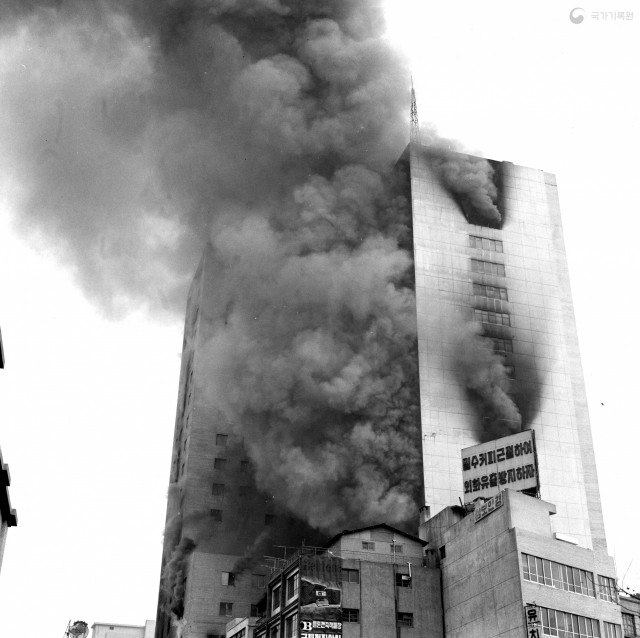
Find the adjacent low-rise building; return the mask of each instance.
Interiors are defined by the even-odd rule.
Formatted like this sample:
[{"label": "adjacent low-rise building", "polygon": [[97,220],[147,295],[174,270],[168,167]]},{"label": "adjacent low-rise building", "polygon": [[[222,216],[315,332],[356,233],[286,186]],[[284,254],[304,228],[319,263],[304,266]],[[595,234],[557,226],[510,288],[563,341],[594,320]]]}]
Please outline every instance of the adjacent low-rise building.
[{"label": "adjacent low-rise building", "polygon": [[3,462],[1,449],[0,452],[0,568],[1,570],[5,546],[9,527],[17,526],[17,515],[16,510],[12,508],[8,489],[11,483],[11,479],[8,465]]},{"label": "adjacent low-rise building", "polygon": [[623,628],[623,633],[626,638],[634,638],[640,635],[640,596],[634,595],[621,594],[619,600],[622,612]]},{"label": "adjacent low-rise building", "polygon": [[[277,569],[269,582],[267,592],[267,613],[255,629],[254,638],[331,638],[341,636],[345,638],[386,638],[397,635],[443,637],[440,599],[440,573],[436,566],[424,566],[424,541],[387,525],[382,524],[350,531],[346,530],[333,538],[322,548],[303,547]],[[236,634],[227,631],[228,638]]]},{"label": "adjacent low-rise building", "polygon": [[91,638],[153,638],[155,631],[156,620],[146,620],[144,625],[136,625],[105,623],[94,623],[92,626],[92,634]]},{"label": "adjacent low-rise building", "polygon": [[[551,518],[557,512],[554,504],[508,489],[484,503],[478,501],[474,512],[469,512],[462,507],[449,507],[421,524],[420,535],[428,544],[426,564],[439,565],[442,575],[442,599],[446,638],[538,638],[543,635],[558,638],[622,638],[621,609],[617,593],[614,560],[605,553],[580,547],[575,539],[552,531]],[[534,624],[528,628],[525,611],[528,606],[534,607]]]}]

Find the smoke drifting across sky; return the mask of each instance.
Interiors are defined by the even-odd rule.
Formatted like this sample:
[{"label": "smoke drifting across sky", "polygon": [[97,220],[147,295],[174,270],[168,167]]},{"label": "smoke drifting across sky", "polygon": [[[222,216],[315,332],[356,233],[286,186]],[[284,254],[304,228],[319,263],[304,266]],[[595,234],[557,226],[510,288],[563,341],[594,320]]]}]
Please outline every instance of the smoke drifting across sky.
[{"label": "smoke drifting across sky", "polygon": [[[212,241],[227,315],[209,346],[210,375],[207,389],[247,441],[259,483],[310,524],[334,531],[342,525],[380,521],[400,524],[413,516],[421,486],[417,349],[408,200],[392,168],[407,139],[408,72],[384,39],[381,3],[371,0],[87,0],[5,5],[0,10],[1,175],[4,195],[22,232],[55,247],[89,297],[106,312],[116,316],[142,304],[156,314],[182,312],[186,289],[206,241]],[[458,185],[466,180],[446,162],[442,178]]]},{"label": "smoke drifting across sky", "polygon": [[205,0],[165,1],[113,0],[86,2],[20,3],[14,12],[5,6],[1,11],[0,70],[3,151],[0,166],[4,195],[17,214],[17,223],[24,232],[53,243],[89,296],[107,312],[117,314],[144,303],[154,310],[183,311],[185,287],[193,273],[213,221],[222,215],[256,214],[276,221],[294,189],[317,174],[330,179],[336,167],[356,163],[377,171],[398,155],[406,136],[402,114],[407,92],[407,75],[394,52],[381,40],[382,16],[376,2],[325,0]]}]

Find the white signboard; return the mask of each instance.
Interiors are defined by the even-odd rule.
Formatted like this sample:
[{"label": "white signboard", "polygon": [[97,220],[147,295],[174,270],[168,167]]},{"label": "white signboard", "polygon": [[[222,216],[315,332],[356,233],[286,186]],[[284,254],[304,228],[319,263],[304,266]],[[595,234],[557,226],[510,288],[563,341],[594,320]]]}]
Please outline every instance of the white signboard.
[{"label": "white signboard", "polygon": [[525,607],[526,623],[526,634],[527,638],[541,638],[541,625],[538,607],[528,603]]},{"label": "white signboard", "polygon": [[535,450],[535,437],[532,429],[461,450],[464,488],[464,503],[470,503],[481,497],[487,500],[506,488],[518,491],[539,487],[538,471]]},{"label": "white signboard", "polygon": [[476,523],[480,520],[500,507],[504,504],[504,493],[502,492],[496,496],[486,501],[482,504],[478,504],[475,509],[475,521]]}]

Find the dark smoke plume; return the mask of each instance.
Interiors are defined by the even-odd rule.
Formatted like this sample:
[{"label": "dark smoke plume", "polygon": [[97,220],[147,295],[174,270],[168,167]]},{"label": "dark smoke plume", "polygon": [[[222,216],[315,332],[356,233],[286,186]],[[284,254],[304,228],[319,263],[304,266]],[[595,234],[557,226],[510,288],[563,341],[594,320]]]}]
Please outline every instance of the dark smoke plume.
[{"label": "dark smoke plume", "polygon": [[484,439],[488,440],[521,431],[522,417],[514,401],[509,395],[510,383],[501,357],[494,352],[490,344],[478,334],[478,327],[472,323],[458,330],[455,339],[455,364],[460,383],[467,388],[472,399],[477,404],[480,419],[479,430]]},{"label": "dark smoke plume", "polygon": [[497,205],[498,199],[494,168],[487,159],[466,154],[459,143],[440,138],[434,129],[423,125],[421,128],[423,143],[429,147],[427,151],[430,165],[444,186],[451,192],[470,222],[499,227],[502,217]]},{"label": "dark smoke plume", "polygon": [[[182,313],[188,285],[206,242],[211,241],[219,266],[220,304],[228,310],[209,345],[209,393],[247,443],[259,484],[274,493],[281,506],[326,531],[384,520],[399,526],[414,518],[422,488],[416,324],[408,200],[391,169],[407,140],[408,73],[384,39],[381,3],[374,0],[62,0],[55,2],[4,3],[0,11],[1,140],[0,178],[17,227],[26,235],[52,245],[94,303],[113,316],[144,306],[156,315]],[[175,549],[164,574],[177,616],[188,555],[209,532],[196,511],[170,523]],[[439,171],[452,190],[479,206],[478,183],[493,197],[476,164],[460,170],[444,154]]]}]

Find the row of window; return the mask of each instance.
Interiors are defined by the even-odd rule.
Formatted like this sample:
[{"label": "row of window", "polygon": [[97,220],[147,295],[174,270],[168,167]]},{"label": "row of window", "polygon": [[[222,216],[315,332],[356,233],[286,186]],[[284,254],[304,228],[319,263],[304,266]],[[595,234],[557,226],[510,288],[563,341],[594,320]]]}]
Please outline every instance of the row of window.
[{"label": "row of window", "polygon": [[[227,493],[227,489],[225,484],[219,483],[212,483],[212,495],[218,497],[223,497]],[[252,488],[249,486],[238,486],[238,494],[241,496],[247,496],[251,494]]]},{"label": "row of window", "polygon": [[559,638],[600,638],[600,629],[598,620],[564,612],[541,607],[540,612],[543,635],[551,636]]},{"label": "row of window", "polygon": [[637,636],[640,629],[640,619],[636,619],[634,615],[626,613],[622,613],[624,635],[630,637]]},{"label": "row of window", "polygon": [[480,322],[494,324],[499,325],[510,326],[510,316],[506,313],[485,311],[485,310],[474,309],[475,319]]},{"label": "row of window", "polygon": [[[297,572],[287,578],[285,585],[286,601],[291,600],[297,596],[299,589],[299,576]],[[272,590],[272,611],[277,610],[281,605],[281,586],[279,585]]]},{"label": "row of window", "polygon": [[508,339],[498,338],[492,338],[495,352],[508,352],[513,353],[513,344],[512,340]]},{"label": "row of window", "polygon": [[552,561],[522,553],[521,558],[524,578],[529,581],[588,596],[596,597],[593,574],[589,572]]},{"label": "row of window", "polygon": [[[403,546],[404,545],[400,544],[393,543],[389,545],[390,549],[390,553],[403,554]],[[375,550],[376,546],[375,547],[375,542],[369,541],[362,541],[362,550]]]},{"label": "row of window", "polygon": [[[522,553],[521,559],[524,578],[529,581],[587,596],[596,597],[596,583],[594,573],[545,559]],[[597,597],[602,600],[614,603],[618,602],[617,590],[615,580],[609,577],[598,575],[597,584]]]},{"label": "row of window", "polygon": [[475,259],[471,259],[471,268],[473,272],[501,276],[506,276],[505,266],[502,264],[480,260]]},{"label": "row of window", "polygon": [[[214,458],[214,470],[227,470],[228,459],[224,458]],[[250,465],[249,461],[240,461],[240,471],[243,473],[248,473],[250,469]]]},{"label": "row of window", "polygon": [[[210,513],[211,519],[215,522],[223,522],[223,510],[219,509],[211,508]],[[272,525],[275,519],[275,515],[271,514],[266,514],[265,517],[265,521],[264,523],[266,527]]]},{"label": "row of window", "polygon": [[473,294],[476,296],[480,296],[504,301],[508,301],[507,289],[499,287],[485,285],[473,283]]},{"label": "row of window", "polygon": [[483,250],[492,251],[502,253],[503,251],[503,245],[502,241],[490,239],[484,237],[469,235],[469,243],[470,247]]}]

